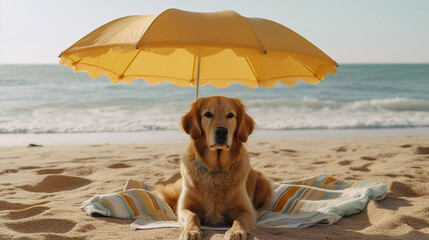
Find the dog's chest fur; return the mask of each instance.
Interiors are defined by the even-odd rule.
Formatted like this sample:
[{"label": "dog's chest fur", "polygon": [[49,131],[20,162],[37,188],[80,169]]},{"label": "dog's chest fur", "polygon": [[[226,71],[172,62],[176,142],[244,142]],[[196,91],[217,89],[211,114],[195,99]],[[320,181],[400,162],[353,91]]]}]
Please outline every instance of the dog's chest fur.
[{"label": "dog's chest fur", "polygon": [[240,192],[245,192],[245,184],[250,167],[248,162],[240,160],[232,165],[228,172],[212,174],[203,171],[197,167],[192,165],[187,166],[192,173],[190,174],[191,178],[189,183],[192,183],[188,187],[193,188],[199,193],[202,200],[199,207],[201,211],[197,211],[197,214],[203,224],[210,225],[228,225],[232,223],[232,219],[228,218],[228,211],[232,206],[232,201],[234,201],[234,195]]},{"label": "dog's chest fur", "polygon": [[[212,225],[223,225],[230,224],[230,219],[227,218],[226,213],[228,205],[227,205],[226,201],[222,200],[222,198],[225,199],[225,192],[217,191],[211,193],[210,192],[202,193],[204,202],[201,207],[204,210],[198,215],[203,224]],[[215,193],[219,198],[214,201],[207,201],[206,199],[212,198]]]}]

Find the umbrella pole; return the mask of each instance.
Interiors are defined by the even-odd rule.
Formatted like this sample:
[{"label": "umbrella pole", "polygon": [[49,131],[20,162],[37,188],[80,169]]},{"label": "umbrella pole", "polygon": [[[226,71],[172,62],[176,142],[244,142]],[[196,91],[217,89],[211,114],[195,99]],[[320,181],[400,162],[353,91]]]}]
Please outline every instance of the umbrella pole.
[{"label": "umbrella pole", "polygon": [[199,93],[199,85],[200,69],[200,57],[198,57],[198,61],[197,74],[197,79],[196,94],[196,100],[198,99]]}]

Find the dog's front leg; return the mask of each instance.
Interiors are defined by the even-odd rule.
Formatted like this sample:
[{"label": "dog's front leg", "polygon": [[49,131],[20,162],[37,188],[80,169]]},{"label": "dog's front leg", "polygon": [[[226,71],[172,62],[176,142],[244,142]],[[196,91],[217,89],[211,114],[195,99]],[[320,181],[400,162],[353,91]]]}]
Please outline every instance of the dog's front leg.
[{"label": "dog's front leg", "polygon": [[225,240],[245,240],[247,237],[247,232],[249,232],[253,227],[256,219],[256,215],[255,212],[250,204],[247,205],[250,205],[240,211],[236,212],[236,217],[231,228],[226,232],[225,236]]},{"label": "dog's front leg", "polygon": [[200,221],[197,215],[188,209],[184,208],[180,209],[178,213],[179,217],[179,221],[183,228],[183,230],[180,237],[181,240],[201,240],[202,238],[202,233],[200,229]]}]

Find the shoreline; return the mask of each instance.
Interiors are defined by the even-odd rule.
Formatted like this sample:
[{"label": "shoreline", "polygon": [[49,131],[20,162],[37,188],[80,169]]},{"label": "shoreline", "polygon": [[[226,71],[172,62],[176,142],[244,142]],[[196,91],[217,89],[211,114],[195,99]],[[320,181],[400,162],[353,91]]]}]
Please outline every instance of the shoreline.
[{"label": "shoreline", "polygon": [[[107,132],[85,133],[34,133],[14,134],[10,133],[4,134],[0,134],[0,147],[5,146],[26,146],[33,144],[48,146],[53,145],[77,145],[100,144],[131,144],[164,143],[176,143],[189,141],[189,136],[180,130],[153,130],[155,131],[133,132]],[[343,138],[362,138],[383,137],[406,136],[429,136],[429,127],[418,127],[414,128],[380,128],[358,129],[316,129],[294,130],[255,130],[253,134],[249,137],[249,140],[270,140],[293,139],[320,139]]]}]

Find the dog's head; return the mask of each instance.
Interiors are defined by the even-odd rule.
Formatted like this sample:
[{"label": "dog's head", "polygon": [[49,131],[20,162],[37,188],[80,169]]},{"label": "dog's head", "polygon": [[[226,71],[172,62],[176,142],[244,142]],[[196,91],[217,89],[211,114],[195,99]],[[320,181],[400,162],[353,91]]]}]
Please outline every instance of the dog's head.
[{"label": "dog's head", "polygon": [[212,97],[200,98],[191,105],[191,109],[182,119],[181,123],[185,132],[190,135],[192,139],[201,141],[204,138],[210,150],[229,150],[233,143],[233,141],[246,142],[249,136],[252,132],[254,128],[254,121],[245,111],[245,107],[238,98],[230,98],[218,96],[214,96]]}]

